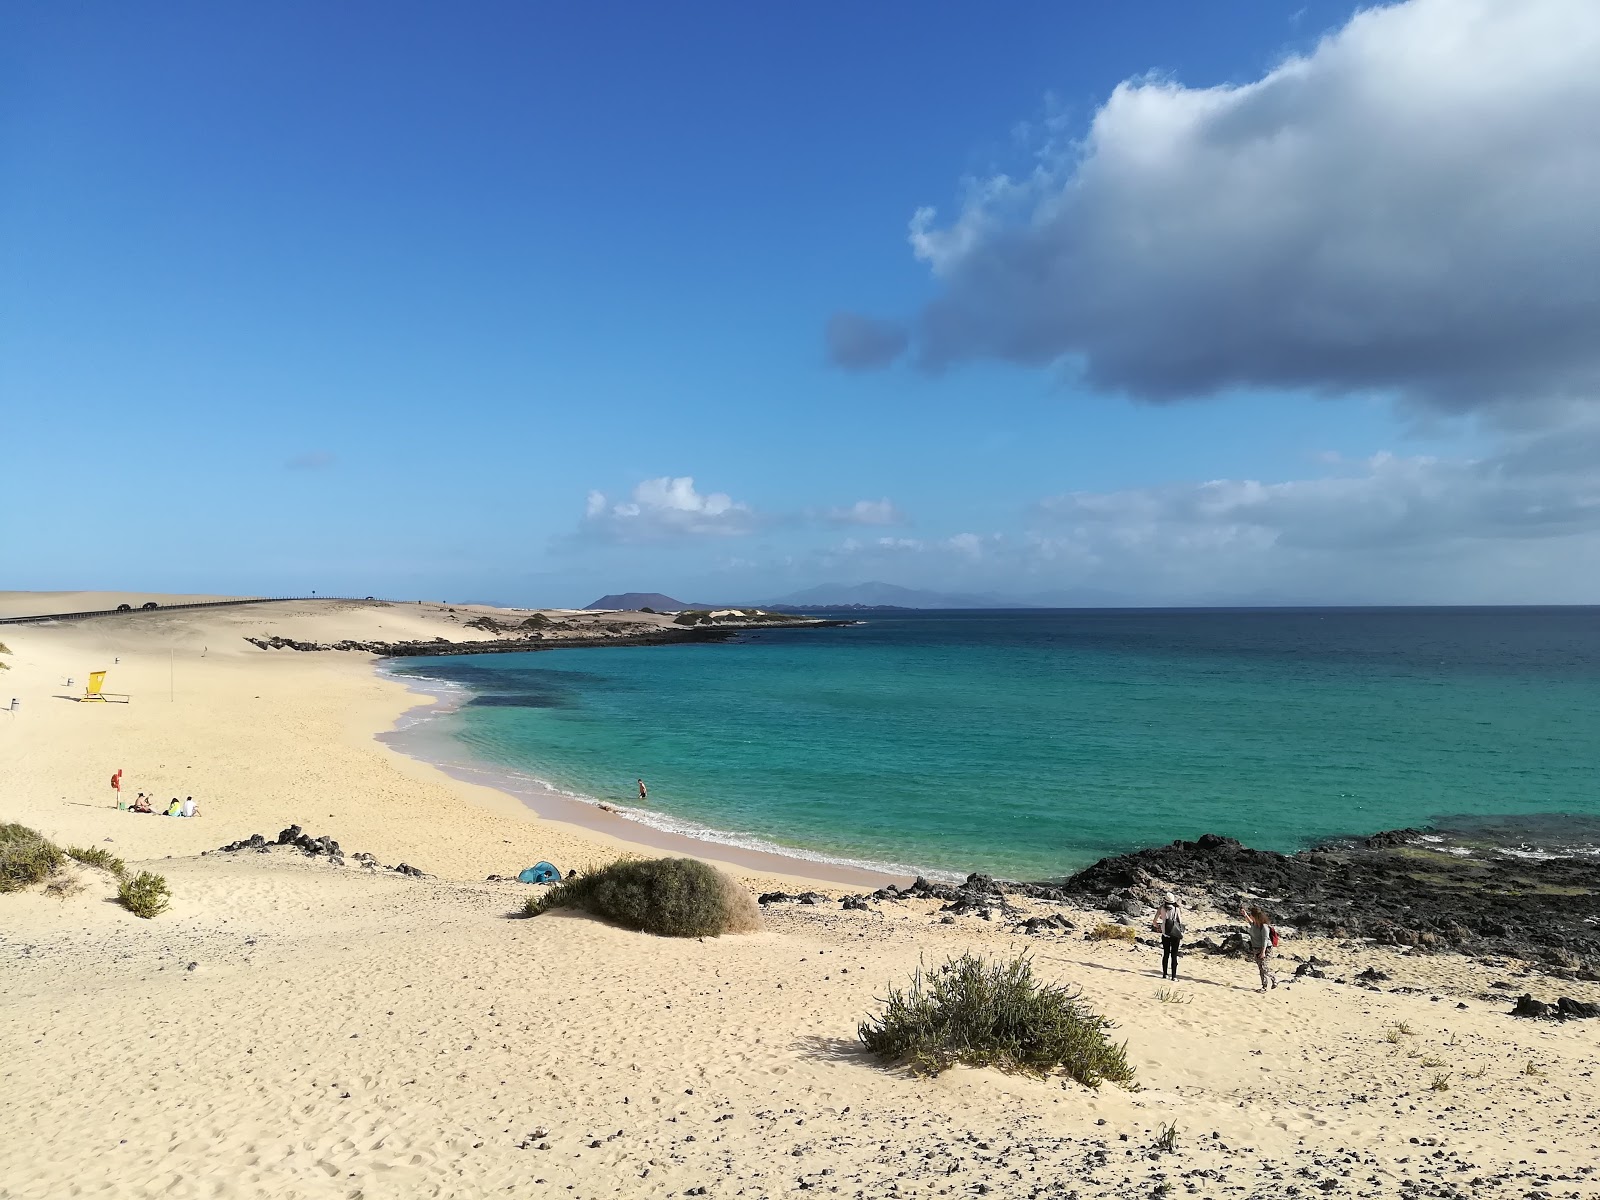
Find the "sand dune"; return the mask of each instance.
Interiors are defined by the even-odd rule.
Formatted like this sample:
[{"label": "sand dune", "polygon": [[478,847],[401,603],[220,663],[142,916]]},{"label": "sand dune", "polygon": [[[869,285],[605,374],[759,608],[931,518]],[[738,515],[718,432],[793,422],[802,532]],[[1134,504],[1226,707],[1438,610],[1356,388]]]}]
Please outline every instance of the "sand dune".
[{"label": "sand dune", "polygon": [[[104,846],[168,876],[175,898],[168,914],[143,922],[111,903],[108,876],[76,867],[85,890],[62,901],[37,892],[0,896],[0,1196],[572,1196],[790,1195],[1087,1197],[1401,1195],[1408,1180],[1434,1196],[1600,1196],[1593,1155],[1600,1099],[1593,1029],[1510,1019],[1496,980],[1554,995],[1511,962],[1502,969],[1330,942],[1285,944],[1283,965],[1312,952],[1332,961],[1329,976],[1257,995],[1249,963],[1190,956],[1180,1003],[1162,1003],[1155,953],[1063,934],[1030,938],[971,916],[940,924],[937,902],[885,903],[865,914],[829,906],[772,906],[767,933],[702,941],[652,939],[577,916],[508,919],[527,888],[482,879],[541,856],[576,865],[609,857],[625,843],[535,817],[509,796],[459,783],[372,740],[417,700],[359,655],[259,651],[242,636],[372,637],[371,628],[435,629],[437,613],[302,604],[0,630],[13,652],[0,689],[23,703],[0,717],[0,820],[25,821],[64,842]],[[1119,1022],[1142,1088],[1096,1090],[962,1069],[928,1082],[863,1059],[853,1029],[888,984],[949,952],[1020,948]],[[421,864],[433,880],[338,867],[293,853],[199,853],[294,821],[384,859]],[[206,815],[198,821],[132,816],[110,808],[109,772],[121,765],[129,790],[197,796]],[[63,681],[104,665],[131,705],[77,705]],[[1334,983],[1371,962],[1393,975],[1394,994]],[[1176,1152],[1151,1151],[1165,1122],[1179,1126]],[[796,876],[743,874],[753,886],[795,886]]]}]

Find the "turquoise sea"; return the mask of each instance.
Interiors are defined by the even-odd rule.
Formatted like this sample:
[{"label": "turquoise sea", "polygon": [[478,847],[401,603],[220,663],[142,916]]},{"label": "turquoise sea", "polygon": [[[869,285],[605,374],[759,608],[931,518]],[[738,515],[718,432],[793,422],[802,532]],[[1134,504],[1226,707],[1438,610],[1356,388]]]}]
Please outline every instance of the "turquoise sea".
[{"label": "turquoise sea", "polygon": [[1331,837],[1434,822],[1466,828],[1470,817],[1508,817],[1506,837],[1552,813],[1600,818],[1600,609],[1410,609],[911,612],[868,616],[852,627],[760,632],[725,643],[392,660],[389,671],[455,694],[459,706],[426,722],[431,739],[462,759],[546,781],[571,794],[636,807],[635,778],[647,780],[651,802],[636,815],[661,827],[832,859],[1042,879],[1128,849],[1217,831],[1257,847],[1290,850]]}]

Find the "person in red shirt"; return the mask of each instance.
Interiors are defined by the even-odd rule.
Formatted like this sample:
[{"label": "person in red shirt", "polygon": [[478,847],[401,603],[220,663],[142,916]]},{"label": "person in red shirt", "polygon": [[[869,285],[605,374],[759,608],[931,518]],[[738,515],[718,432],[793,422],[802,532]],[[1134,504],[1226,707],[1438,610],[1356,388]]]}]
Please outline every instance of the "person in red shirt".
[{"label": "person in red shirt", "polygon": [[114,791],[114,797],[120,807],[120,798],[121,780],[123,773],[122,769],[118,768],[111,778],[110,784]]}]

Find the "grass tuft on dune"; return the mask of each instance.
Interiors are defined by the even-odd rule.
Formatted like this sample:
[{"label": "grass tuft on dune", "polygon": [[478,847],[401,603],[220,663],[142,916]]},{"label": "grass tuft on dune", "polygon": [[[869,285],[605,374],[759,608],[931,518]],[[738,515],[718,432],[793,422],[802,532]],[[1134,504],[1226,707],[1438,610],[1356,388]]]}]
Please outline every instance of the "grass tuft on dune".
[{"label": "grass tuft on dune", "polygon": [[31,828],[15,823],[2,823],[0,827],[0,893],[18,891],[46,880],[62,863],[65,856],[62,850]]},{"label": "grass tuft on dune", "polygon": [[118,901],[129,911],[142,918],[151,919],[166,910],[170,902],[170,892],[164,877],[143,870],[137,877],[122,879],[118,891]]},{"label": "grass tuft on dune", "polygon": [[927,972],[917,970],[908,989],[890,988],[882,1014],[863,1021],[857,1029],[862,1046],[882,1060],[905,1063],[919,1074],[936,1075],[957,1064],[998,1069],[1043,1077],[1059,1070],[1085,1086],[1097,1089],[1104,1080],[1133,1087],[1134,1070],[1126,1059],[1126,1044],[1113,1044],[1105,1034],[1114,1023],[1086,1008],[1075,990],[1035,979],[1027,955],[992,960],[967,952]]}]

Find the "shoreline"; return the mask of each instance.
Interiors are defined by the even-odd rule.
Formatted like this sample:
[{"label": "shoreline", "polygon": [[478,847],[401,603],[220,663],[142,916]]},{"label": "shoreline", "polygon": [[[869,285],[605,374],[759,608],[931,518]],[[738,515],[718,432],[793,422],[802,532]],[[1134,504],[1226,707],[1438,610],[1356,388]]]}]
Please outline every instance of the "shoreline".
[{"label": "shoreline", "polygon": [[410,695],[425,699],[400,715],[391,728],[375,732],[374,739],[392,751],[443,773],[456,782],[490,788],[518,801],[538,819],[562,824],[648,850],[708,859],[764,875],[778,875],[834,886],[855,886],[872,890],[890,882],[905,883],[919,875],[948,882],[962,878],[954,873],[893,864],[832,860],[778,847],[744,845],[722,839],[759,836],[706,828],[704,836],[658,827],[639,817],[637,809],[619,805],[609,812],[600,807],[601,801],[568,793],[543,779],[519,776],[512,767],[445,760],[425,752],[424,737],[413,732],[453,710],[442,707],[445,691],[431,692],[414,678],[387,671],[381,658],[373,663],[377,675],[401,685]]}]

